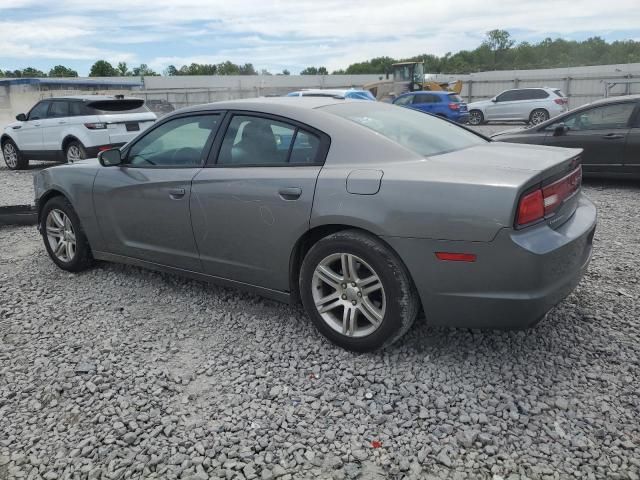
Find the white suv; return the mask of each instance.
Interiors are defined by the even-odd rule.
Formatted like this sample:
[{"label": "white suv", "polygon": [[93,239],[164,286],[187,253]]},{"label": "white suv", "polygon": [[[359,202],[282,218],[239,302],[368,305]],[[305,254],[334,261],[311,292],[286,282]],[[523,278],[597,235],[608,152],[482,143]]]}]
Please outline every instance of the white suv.
[{"label": "white suv", "polygon": [[507,90],[489,100],[479,101],[468,104],[469,116],[469,123],[474,126],[491,121],[522,121],[536,125],[560,114],[568,110],[568,100],[560,89],[547,87],[540,88],[523,88]]},{"label": "white suv", "polygon": [[99,151],[121,146],[132,139],[155,122],[157,116],[145,106],[143,100],[118,96],[94,96],[75,96],[44,99],[39,102],[26,114],[17,114],[17,121],[8,125],[1,134],[0,141],[5,162],[11,170],[27,169],[30,159],[74,162],[79,159],[95,157]]}]

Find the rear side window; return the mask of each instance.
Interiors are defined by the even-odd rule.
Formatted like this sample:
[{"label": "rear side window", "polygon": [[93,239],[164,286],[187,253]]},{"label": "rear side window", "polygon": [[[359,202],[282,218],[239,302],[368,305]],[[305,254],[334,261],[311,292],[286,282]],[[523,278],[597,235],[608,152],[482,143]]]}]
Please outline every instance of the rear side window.
[{"label": "rear side window", "polygon": [[31,120],[43,119],[46,118],[48,109],[51,102],[49,101],[42,101],[34,106],[29,113],[28,119]]},{"label": "rear side window", "polygon": [[76,101],[70,103],[70,115],[73,116],[78,116],[87,115],[87,113],[84,113],[84,104],[81,102]]},{"label": "rear side window", "polygon": [[169,121],[152,130],[131,146],[128,155],[127,164],[139,167],[178,167],[193,168],[201,165],[205,146],[214,136],[219,124],[220,115],[213,114],[177,118]]},{"label": "rear side window", "polygon": [[414,96],[415,95],[406,95],[396,99],[395,104],[398,105],[407,105],[412,103]]},{"label": "rear side window", "polygon": [[319,138],[314,135],[289,124],[272,119],[245,115],[235,115],[232,119],[226,132],[219,153],[217,164],[227,166],[248,166],[302,164],[314,164],[317,160],[320,143]]},{"label": "rear side window", "polygon": [[544,99],[549,97],[549,93],[544,90],[538,89],[531,89],[529,90],[523,90],[523,92],[526,92],[526,97],[523,99]]},{"label": "rear side window", "polygon": [[414,98],[414,104],[433,103],[438,103],[440,100],[438,96],[437,95],[429,94],[417,94]]},{"label": "rear side window", "polygon": [[69,117],[69,103],[65,101],[55,101],[54,103],[53,101],[49,110],[48,117],[52,118],[63,117]]},{"label": "rear side window", "polygon": [[483,138],[467,130],[440,119],[409,108],[394,108],[393,106],[370,102],[361,102],[326,106],[322,108],[326,111],[347,119],[382,135],[402,146],[423,156],[431,156],[487,143]]}]

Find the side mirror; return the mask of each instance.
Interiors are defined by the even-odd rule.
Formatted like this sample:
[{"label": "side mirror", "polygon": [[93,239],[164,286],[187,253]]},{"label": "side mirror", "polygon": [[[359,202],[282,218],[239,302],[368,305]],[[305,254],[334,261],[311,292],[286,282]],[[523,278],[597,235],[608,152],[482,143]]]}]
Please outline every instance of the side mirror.
[{"label": "side mirror", "polygon": [[16,120],[21,121],[27,121],[27,116],[23,113],[21,113],[16,116]]},{"label": "side mirror", "polygon": [[105,167],[117,166],[122,164],[122,159],[120,150],[116,148],[116,149],[105,150],[98,153],[98,159],[101,165]]},{"label": "side mirror", "polygon": [[554,132],[553,135],[556,136],[560,136],[565,134],[569,129],[569,127],[565,125],[565,124],[561,122],[554,128]]}]

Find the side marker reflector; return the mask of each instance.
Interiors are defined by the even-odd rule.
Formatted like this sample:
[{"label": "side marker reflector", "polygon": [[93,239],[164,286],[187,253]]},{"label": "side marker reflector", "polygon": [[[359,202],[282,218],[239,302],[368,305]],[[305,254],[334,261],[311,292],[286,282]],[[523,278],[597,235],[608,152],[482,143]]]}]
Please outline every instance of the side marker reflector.
[{"label": "side marker reflector", "polygon": [[470,262],[475,262],[477,258],[476,254],[465,253],[441,252],[436,252],[435,254],[438,259],[444,261],[449,261]]}]

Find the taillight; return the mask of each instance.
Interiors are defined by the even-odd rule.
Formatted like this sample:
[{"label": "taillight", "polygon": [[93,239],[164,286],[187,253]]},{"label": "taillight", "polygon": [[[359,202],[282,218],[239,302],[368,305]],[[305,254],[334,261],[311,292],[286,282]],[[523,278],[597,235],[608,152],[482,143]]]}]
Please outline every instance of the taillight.
[{"label": "taillight", "polygon": [[516,227],[521,227],[540,220],[554,213],[562,204],[566,199],[570,197],[580,188],[582,176],[581,165],[574,170],[562,178],[548,185],[521,196],[516,217]]},{"label": "taillight", "polygon": [[105,129],[107,128],[107,124],[105,123],[86,123],[83,125],[87,128],[91,130],[98,130]]},{"label": "taillight", "polygon": [[554,99],[554,102],[559,105],[564,105],[568,103],[568,100],[565,98],[558,98]]},{"label": "taillight", "polygon": [[459,103],[455,103],[451,102],[453,103],[449,103],[449,108],[452,110],[459,110],[460,107]]},{"label": "taillight", "polygon": [[544,200],[542,190],[538,189],[522,197],[519,204],[516,222],[517,226],[522,226],[544,218]]}]

